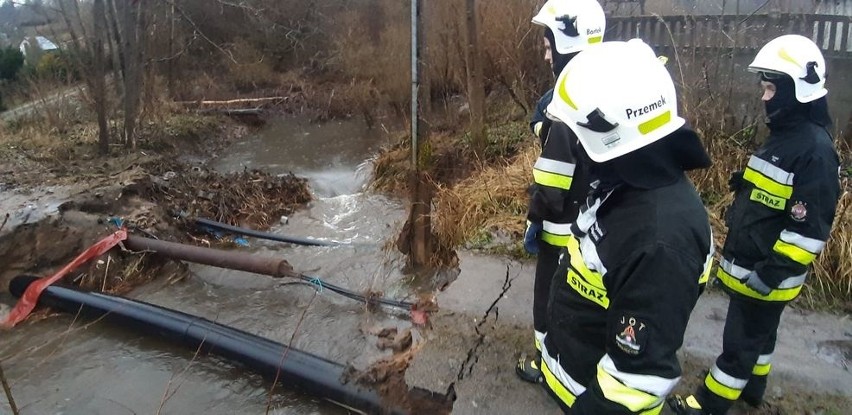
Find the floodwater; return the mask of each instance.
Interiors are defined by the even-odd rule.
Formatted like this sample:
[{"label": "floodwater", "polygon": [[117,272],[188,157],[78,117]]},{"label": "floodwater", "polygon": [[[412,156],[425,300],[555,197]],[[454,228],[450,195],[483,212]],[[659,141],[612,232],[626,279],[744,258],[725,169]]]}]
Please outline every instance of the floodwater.
[{"label": "floodwater", "polygon": [[[194,356],[194,352],[102,323],[88,324],[65,315],[42,321],[24,323],[13,331],[0,333],[0,358],[22,414],[342,414],[348,411],[302,394],[287,392],[269,393],[269,383],[239,366],[210,356]],[[382,291],[386,297],[413,300],[412,289],[402,272],[403,258],[385,245],[399,232],[406,214],[400,201],[362,191],[369,178],[370,159],[382,143],[382,134],[352,120],[312,126],[303,119],[275,119],[258,134],[232,146],[210,164],[218,170],[261,169],[280,174],[293,173],[308,178],[316,198],[309,206],[278,223],[270,232],[344,242],[335,247],[304,247],[250,239],[246,251],[288,259],[296,270],[357,291]],[[290,284],[285,280],[191,264],[189,279],[174,283],[164,277],[133,292],[130,297],[196,315],[253,333],[338,362],[362,368],[391,352],[376,348],[376,328],[393,327],[403,329],[411,327],[406,316],[389,311],[371,311],[353,301],[310,286]],[[0,413],[10,413],[4,398],[0,398]]]}]

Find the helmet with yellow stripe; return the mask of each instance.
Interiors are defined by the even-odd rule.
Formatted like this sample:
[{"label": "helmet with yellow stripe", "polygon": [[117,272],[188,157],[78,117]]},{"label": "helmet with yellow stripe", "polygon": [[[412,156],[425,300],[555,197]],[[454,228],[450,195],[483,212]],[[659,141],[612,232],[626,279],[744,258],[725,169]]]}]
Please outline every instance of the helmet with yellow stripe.
[{"label": "helmet with yellow stripe", "polygon": [[616,158],[644,147],[670,134],[685,124],[685,120],[678,116],[676,91],[671,77],[661,60],[657,58],[652,49],[639,38],[624,42],[606,42],[583,51],[568,63],[557,79],[553,99],[547,109],[547,115],[563,122],[573,130],[591,159],[600,163]]},{"label": "helmet with yellow stripe", "polygon": [[801,103],[811,102],[826,95],[828,91],[824,88],[826,77],[826,67],[825,60],[818,46],[808,38],[800,35],[784,35],[772,40],[762,47],[748,68],[752,72],[762,72],[770,74],[780,74],[790,76],[794,82],[796,99]]},{"label": "helmet with yellow stripe", "polygon": [[553,34],[556,52],[563,55],[580,52],[588,46],[602,41],[605,29],[605,13],[597,0],[549,0],[533,18],[532,23],[547,27]]}]

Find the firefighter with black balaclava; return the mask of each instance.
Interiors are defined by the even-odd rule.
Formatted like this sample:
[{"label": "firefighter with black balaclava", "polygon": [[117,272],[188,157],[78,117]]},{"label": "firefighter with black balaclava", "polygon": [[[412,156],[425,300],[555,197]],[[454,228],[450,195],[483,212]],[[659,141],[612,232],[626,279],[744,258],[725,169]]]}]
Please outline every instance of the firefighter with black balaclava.
[{"label": "firefighter with black balaclava", "polygon": [[780,317],[787,303],[797,297],[805,281],[808,267],[822,250],[829,236],[840,192],[839,177],[839,161],[829,129],[831,124],[826,102],[825,61],[818,47],[808,38],[797,35],[785,35],[770,41],[760,50],[748,69],[760,76],[770,135],[766,141],[750,158],[744,171],[733,173],[730,184],[736,198],[726,214],[727,236],[717,277],[730,296],[723,338],[723,350],[695,395],[670,399],[670,404],[678,414],[704,414],[723,415],[739,399],[752,406],[761,406],[771,366]]},{"label": "firefighter with black balaclava", "polygon": [[[553,95],[553,88],[541,97],[530,124],[532,131],[541,140],[542,152],[533,168],[534,183],[530,189],[530,201],[524,240],[525,249],[532,254],[537,254],[534,288],[533,313],[536,356],[533,360],[522,354],[515,371],[521,379],[531,382],[539,382],[543,380],[540,369],[540,341],[546,331],[546,309],[551,280],[557,265],[559,249],[565,246],[568,225],[576,218],[579,202],[583,199],[588,185],[582,173],[582,166],[577,166],[575,157],[576,137],[564,124],[553,122],[543,114]],[[554,75],[558,76],[567,63],[578,53],[587,47],[601,42],[605,28],[605,17],[604,12],[597,0],[549,0],[531,21],[544,27],[545,60],[551,65]]]},{"label": "firefighter with black balaclava", "polygon": [[547,109],[548,115],[559,119],[575,132],[581,145],[580,162],[589,166],[591,185],[576,221],[572,224],[552,285],[548,313],[548,329],[542,344],[542,367],[545,388],[568,414],[660,414],[666,397],[678,381],[682,371],[675,352],[681,347],[689,316],[709,275],[713,251],[712,233],[703,203],[685,171],[709,167],[710,160],[696,133],[687,127],[679,114],[674,84],[663,63],[646,43],[636,39],[626,42],[607,42],[584,50],[566,66],[557,81],[553,100]]}]

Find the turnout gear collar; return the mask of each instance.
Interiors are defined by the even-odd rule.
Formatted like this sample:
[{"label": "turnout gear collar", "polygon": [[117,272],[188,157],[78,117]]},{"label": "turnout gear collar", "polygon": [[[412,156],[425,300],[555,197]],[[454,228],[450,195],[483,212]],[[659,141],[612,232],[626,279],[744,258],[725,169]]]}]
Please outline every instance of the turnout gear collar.
[{"label": "turnout gear collar", "polygon": [[624,183],[632,187],[643,189],[652,189],[670,185],[682,177],[685,171],[706,168],[712,164],[711,160],[697,134],[688,127],[682,127],[666,137],[636,151],[605,163],[594,163],[590,159],[592,176],[606,184]]},{"label": "turnout gear collar", "polygon": [[826,73],[826,65],[825,60],[818,46],[806,37],[798,35],[785,35],[769,41],[758,53],[747,69],[752,72],[763,72],[773,74],[786,75],[793,80],[796,100],[801,103],[809,103],[825,96],[828,92],[825,87]]},{"label": "turnout gear collar", "polygon": [[575,133],[591,160],[602,163],[635,151],[667,136],[684,125],[685,120],[678,116],[677,99],[674,85],[669,73],[650,47],[638,38],[625,42],[607,42],[588,49],[570,61],[558,78],[551,103],[547,109],[548,115],[568,125]]},{"label": "turnout gear collar", "polygon": [[602,42],[605,29],[605,13],[597,0],[548,0],[533,18],[532,23],[546,27],[553,37],[550,41],[554,51],[554,64],[557,55],[567,55],[580,52],[590,45]]}]

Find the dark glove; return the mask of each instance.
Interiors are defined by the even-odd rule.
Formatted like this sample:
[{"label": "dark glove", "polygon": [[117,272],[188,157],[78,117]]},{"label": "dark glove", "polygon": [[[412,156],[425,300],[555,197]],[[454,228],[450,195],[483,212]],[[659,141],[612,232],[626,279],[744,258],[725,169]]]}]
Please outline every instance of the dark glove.
[{"label": "dark glove", "polygon": [[763,282],[755,271],[751,271],[744,279],[743,282],[749,288],[763,296],[766,296],[773,290]]},{"label": "dark glove", "polygon": [[542,224],[537,222],[527,221],[527,227],[524,236],[524,247],[526,251],[532,255],[537,255],[539,251],[539,237],[542,230]]},{"label": "dark glove", "polygon": [[743,184],[744,179],[743,177],[744,171],[736,171],[731,174],[728,182],[729,190],[732,192],[736,192],[740,190]]}]

